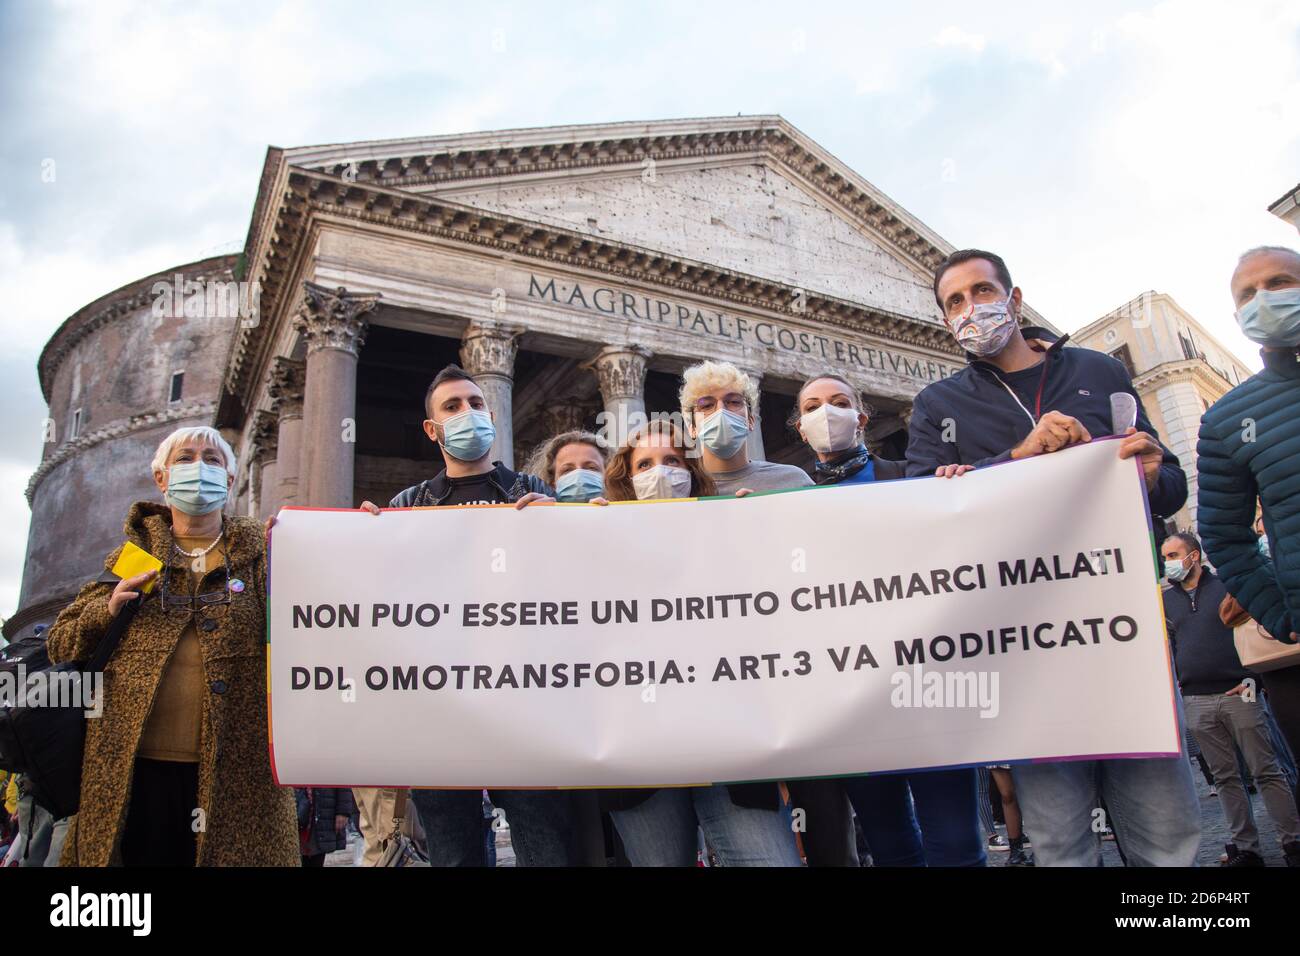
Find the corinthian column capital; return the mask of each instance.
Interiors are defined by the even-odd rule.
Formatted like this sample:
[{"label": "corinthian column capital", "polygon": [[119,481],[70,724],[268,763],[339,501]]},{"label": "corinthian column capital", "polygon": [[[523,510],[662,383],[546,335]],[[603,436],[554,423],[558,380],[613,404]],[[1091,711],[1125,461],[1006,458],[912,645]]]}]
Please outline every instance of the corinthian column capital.
[{"label": "corinthian column capital", "polygon": [[630,398],[642,398],[647,364],[653,353],[641,345],[625,346],[606,346],[584,366],[591,369],[597,377],[601,394],[605,401]]},{"label": "corinthian column capital", "polygon": [[496,376],[512,379],[519,338],[524,330],[494,323],[477,321],[470,324],[463,338],[460,354],[463,368],[471,374]]},{"label": "corinthian column capital", "polygon": [[275,358],[270,369],[268,385],[268,393],[271,398],[271,410],[280,420],[297,418],[301,418],[306,375],[305,363],[281,356]]},{"label": "corinthian column capital", "polygon": [[273,414],[266,411],[257,411],[251,436],[253,445],[252,460],[261,465],[276,459],[278,448],[278,418]]},{"label": "corinthian column capital", "polygon": [[369,294],[352,294],[342,287],[333,289],[310,282],[304,282],[304,300],[293,327],[306,337],[308,355],[326,349],[336,349],[358,357],[368,323],[367,313],[374,309],[380,297],[379,293]]}]

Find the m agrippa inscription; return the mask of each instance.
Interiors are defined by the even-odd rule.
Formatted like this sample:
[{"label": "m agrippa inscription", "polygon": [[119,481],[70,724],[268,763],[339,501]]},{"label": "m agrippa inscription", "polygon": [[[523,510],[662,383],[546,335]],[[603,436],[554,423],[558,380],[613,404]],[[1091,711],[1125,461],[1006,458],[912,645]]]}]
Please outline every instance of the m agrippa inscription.
[{"label": "m agrippa inscription", "polygon": [[923,382],[933,382],[956,373],[957,368],[929,358],[910,355],[868,344],[764,319],[753,318],[614,287],[564,281],[529,273],[527,298],[566,306],[609,317],[728,340],[738,344],[804,356],[850,369],[891,373]]}]

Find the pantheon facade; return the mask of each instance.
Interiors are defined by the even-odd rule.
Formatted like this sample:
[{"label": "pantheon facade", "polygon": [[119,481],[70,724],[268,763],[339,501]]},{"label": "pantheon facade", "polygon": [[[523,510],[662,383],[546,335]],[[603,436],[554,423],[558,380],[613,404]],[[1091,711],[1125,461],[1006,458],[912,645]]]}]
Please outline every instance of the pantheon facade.
[{"label": "pantheon facade", "polygon": [[[813,459],[788,425],[798,385],[811,375],[832,370],[859,386],[874,410],[867,442],[887,457],[902,458],[912,397],[965,364],[942,324],[931,290],[933,269],[952,246],[780,116],[753,116],[558,127],[268,150],[243,253],[172,268],[106,295],[66,320],[39,359],[40,383],[50,411],[46,448],[27,489],[32,519],[19,608],[3,629],[9,640],[54,617],[122,539],[122,521],[130,501],[158,497],[148,467],[156,443],[180,424],[211,424],[221,429],[239,454],[236,511],[265,517],[284,505],[351,507],[368,498],[379,503],[442,468],[440,454],[422,433],[424,392],[437,369],[456,361],[477,377],[498,420],[494,457],[518,467],[543,439],[561,430],[601,425],[615,437],[639,415],[676,411],[680,371],[704,357],[734,362],[755,380],[762,396],[750,456],[811,467]],[[258,292],[255,316],[198,314],[157,308],[157,282],[244,283]]]}]

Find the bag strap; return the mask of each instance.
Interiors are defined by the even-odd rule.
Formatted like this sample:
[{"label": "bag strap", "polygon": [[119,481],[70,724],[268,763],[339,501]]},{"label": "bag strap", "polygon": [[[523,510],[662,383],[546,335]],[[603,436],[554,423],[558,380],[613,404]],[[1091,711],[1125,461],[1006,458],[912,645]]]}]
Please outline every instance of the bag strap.
[{"label": "bag strap", "polygon": [[102,671],[116,649],[144,599],[142,595],[125,604],[113,619],[105,635],[98,645],[96,650],[87,663],[85,670],[90,673]]},{"label": "bag strap", "polygon": [[394,807],[393,818],[393,825],[391,836],[395,838],[400,834],[408,803],[409,789],[403,788],[397,791]]}]

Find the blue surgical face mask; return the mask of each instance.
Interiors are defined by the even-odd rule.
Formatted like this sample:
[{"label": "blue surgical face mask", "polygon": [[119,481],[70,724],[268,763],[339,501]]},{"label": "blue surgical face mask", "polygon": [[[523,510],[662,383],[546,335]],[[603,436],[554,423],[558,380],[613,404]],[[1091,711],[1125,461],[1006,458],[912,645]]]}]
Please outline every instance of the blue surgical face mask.
[{"label": "blue surgical face mask", "polygon": [[747,417],[721,407],[702,421],[698,429],[698,438],[709,450],[722,459],[728,459],[737,454],[743,446],[749,435],[750,429]]},{"label": "blue surgical face mask", "polygon": [[1237,311],[1236,316],[1243,334],[1254,342],[1267,347],[1287,348],[1300,345],[1300,288],[1257,291],[1254,297]]},{"label": "blue surgical face mask", "polygon": [[167,488],[165,494],[168,504],[187,514],[195,516],[207,514],[222,507],[228,496],[228,473],[225,468],[204,462],[186,462],[174,464],[169,468]]},{"label": "blue surgical face mask", "polygon": [[1174,582],[1181,582],[1186,578],[1190,570],[1182,561],[1174,560],[1167,560],[1164,565],[1166,578]]},{"label": "blue surgical face mask", "polygon": [[486,410],[471,409],[451,417],[440,423],[442,435],[441,445],[444,452],[461,461],[470,462],[478,460],[488,453],[496,436],[495,428],[490,415]]},{"label": "blue surgical face mask", "polygon": [[1258,539],[1258,549],[1261,555],[1266,558],[1271,558],[1271,553],[1267,535],[1261,535]]},{"label": "blue surgical face mask", "polygon": [[562,475],[557,479],[555,487],[557,502],[587,502],[603,493],[604,489],[603,477],[601,473],[586,469],[575,469]]}]

